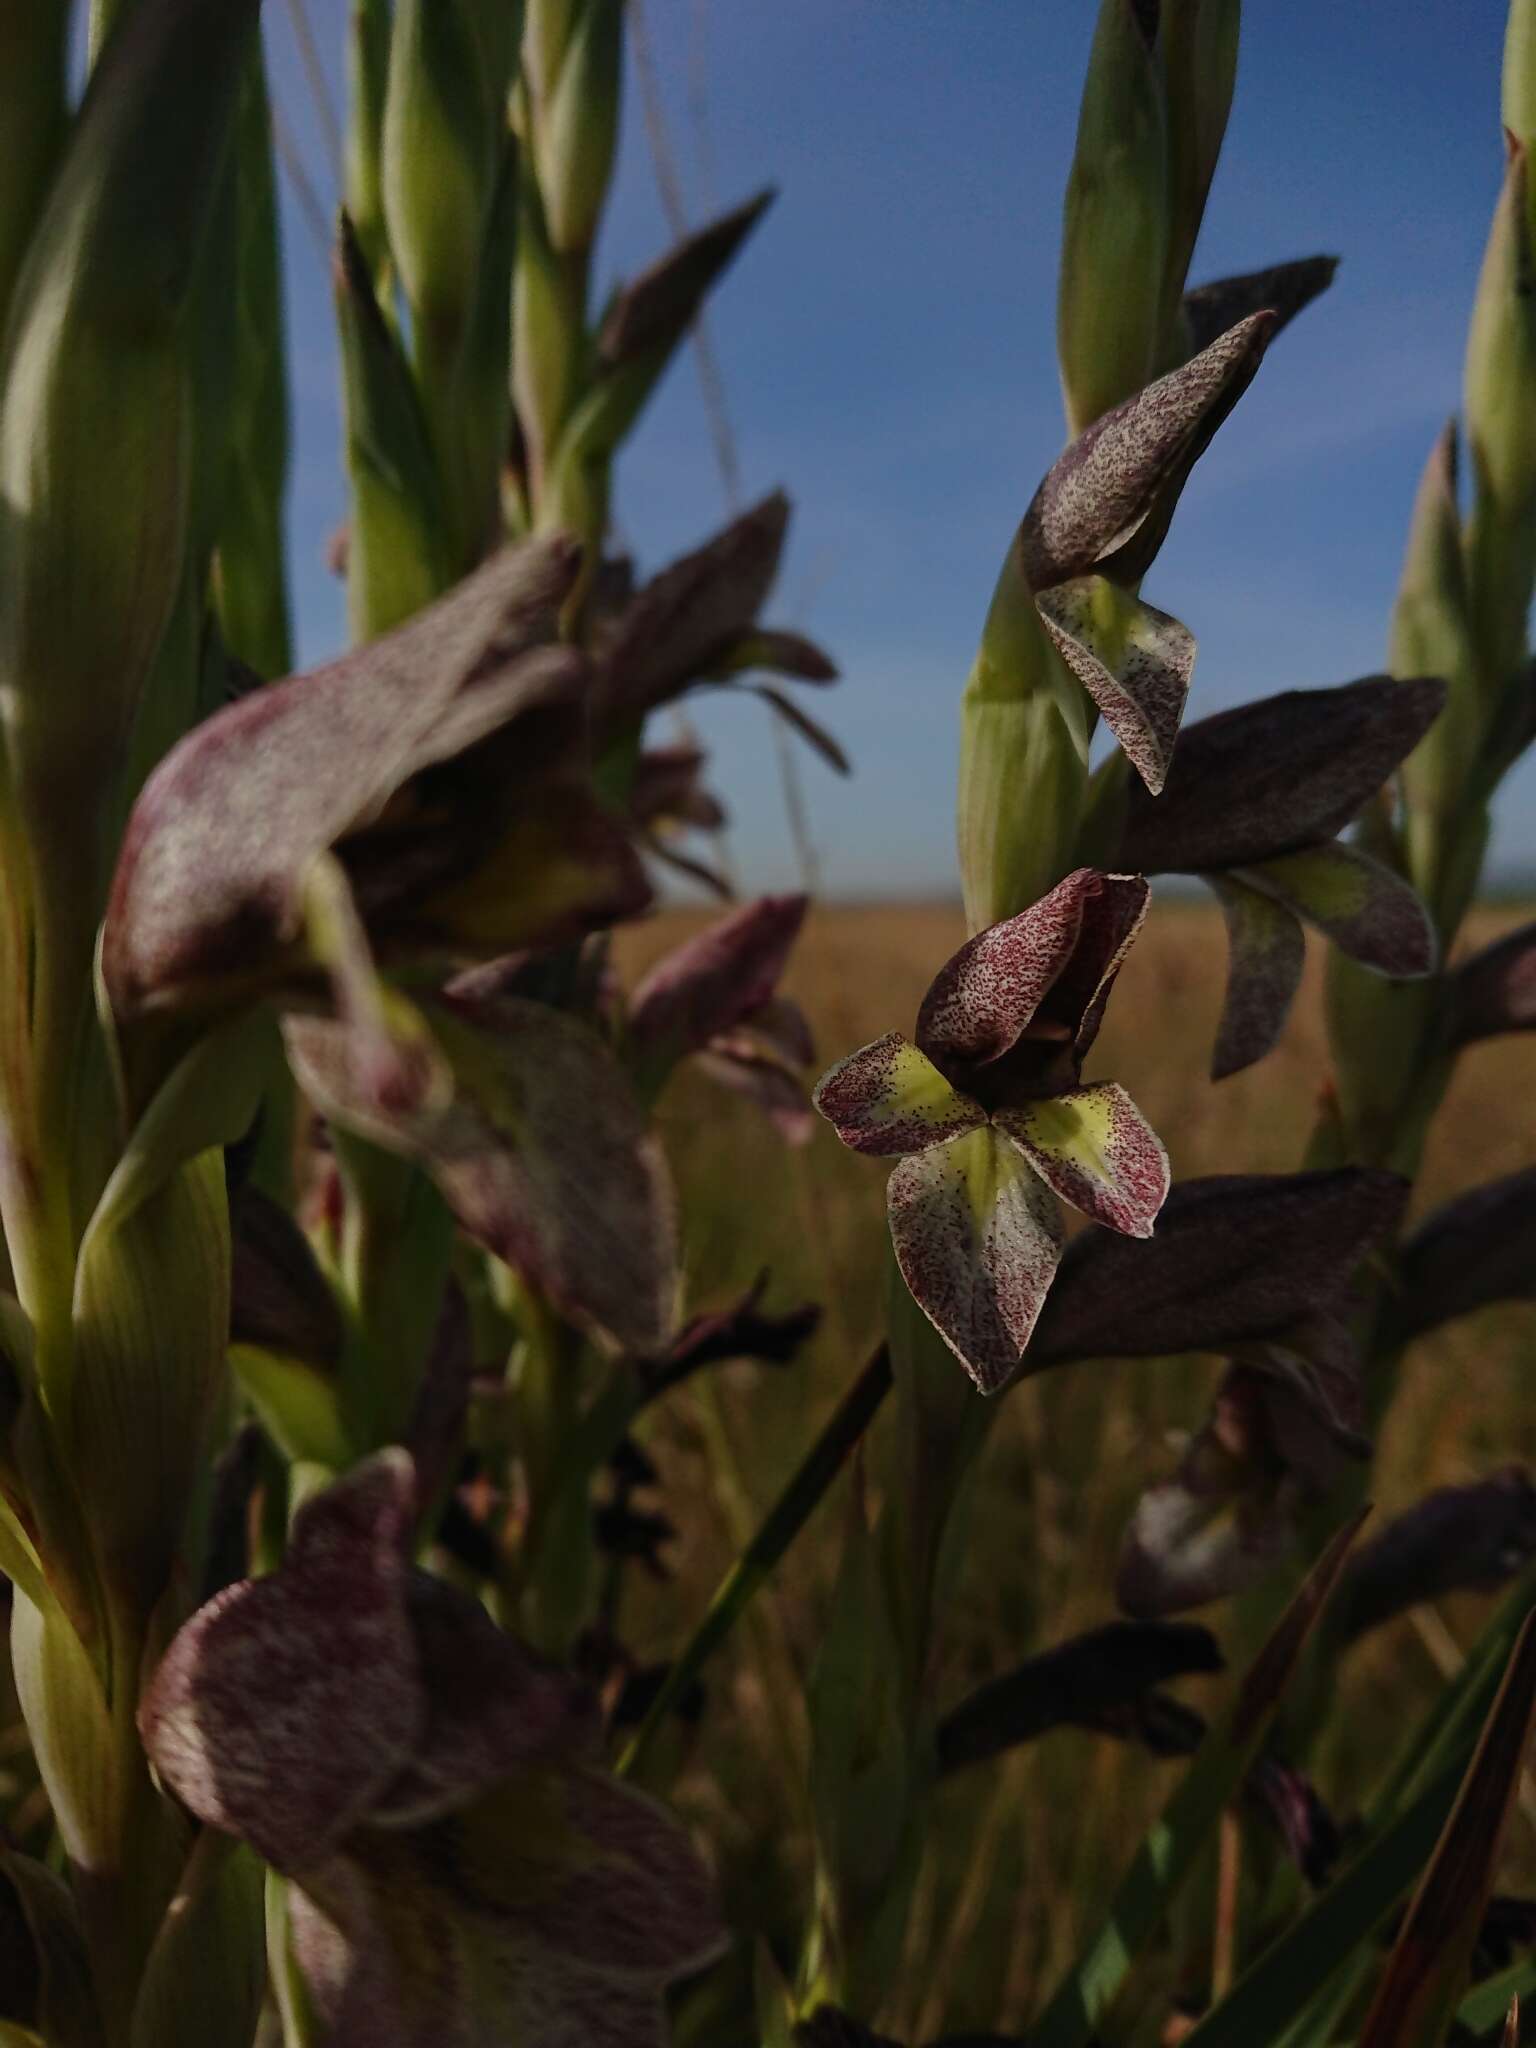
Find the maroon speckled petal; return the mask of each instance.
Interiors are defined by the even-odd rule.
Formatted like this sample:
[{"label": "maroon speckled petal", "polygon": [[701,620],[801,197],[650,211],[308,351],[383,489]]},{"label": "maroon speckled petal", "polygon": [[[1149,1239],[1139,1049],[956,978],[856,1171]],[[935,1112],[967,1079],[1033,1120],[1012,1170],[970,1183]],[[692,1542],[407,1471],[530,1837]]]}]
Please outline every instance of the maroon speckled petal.
[{"label": "maroon speckled petal", "polygon": [[620,1975],[664,1982],[700,1969],[721,1951],[723,1936],[713,1882],[681,1822],[660,1803],[596,1769],[572,1774],[566,1788],[566,1816],[583,1844],[583,1854],[559,1889],[529,1912],[526,1924],[546,1948],[571,1962]]},{"label": "maroon speckled petal", "polygon": [[1495,1035],[1536,1029],[1536,923],[1529,923],[1513,931],[1460,964],[1451,977],[1452,1031],[1458,1045]]},{"label": "maroon speckled petal", "polygon": [[1306,956],[1302,927],[1288,907],[1229,878],[1206,876],[1222,907],[1227,932],[1229,959],[1225,998],[1212,1061],[1211,1078],[1218,1081],[1242,1070],[1267,1054],[1278,1041],[1301,980]]},{"label": "maroon speckled petal", "polygon": [[952,1072],[982,1066],[1010,1051],[1032,1021],[1045,996],[1071,960],[1080,938],[1086,907],[1099,882],[1093,870],[1077,869],[1030,908],[977,934],[953,955],[934,979],[920,1006],[916,1035],[920,1047]]},{"label": "maroon speckled petal", "polygon": [[412,1573],[406,1595],[425,1696],[425,1722],[410,1760],[373,1804],[369,1819],[377,1825],[414,1826],[457,1809],[514,1772],[528,1765],[595,1755],[601,1728],[590,1690],[567,1673],[545,1663],[493,1623],[481,1604],[428,1573]]},{"label": "maroon speckled petal", "polygon": [[666,1064],[697,1050],[763,1006],[774,994],[804,919],[809,900],[803,895],[761,896],[666,955],[642,980],[631,999],[629,1037],[637,1057],[645,1064]]},{"label": "maroon speckled petal", "polygon": [[1237,323],[1188,361],[1096,420],[1069,445],[1042,482],[1022,522],[1019,543],[1029,584],[1037,593],[1110,562],[1119,580],[1131,583],[1144,573],[1170,519],[1174,502],[1191,466],[1255,373],[1275,321],[1267,309]]},{"label": "maroon speckled petal", "polygon": [[227,978],[248,985],[295,934],[300,886],[315,856],[374,818],[404,781],[430,764],[448,760],[524,713],[569,704],[583,682],[583,661],[571,650],[545,645],[578,565],[574,545],[559,536],[506,550],[409,623],[315,671],[247,695],[191,731],[151,775],[128,821],[104,927],[101,972],[119,1020],[156,1006],[196,999]]},{"label": "maroon speckled petal", "polygon": [[410,1756],[426,1714],[414,1638],[407,1615],[407,1557],[415,1503],[415,1470],[405,1452],[378,1453],[311,1502],[296,1520],[286,1562],[268,1577],[231,1586],[193,1616],[173,1640],[142,1702],[138,1720],[147,1753],[164,1783],[204,1822],[248,1840],[273,1867],[290,1873],[312,1866],[368,1809]]},{"label": "maroon speckled petal", "polygon": [[934,1146],[985,1123],[985,1111],[954,1088],[930,1059],[898,1032],[892,1032],[846,1056],[824,1075],[812,1095],[815,1108],[836,1128],[844,1143],[856,1151],[877,1156],[899,1156]]},{"label": "maroon speckled petal", "polygon": [[1063,1229],[1054,1197],[1017,1150],[987,1128],[905,1159],[893,1170],[888,1190],[888,1212],[898,1265],[913,1297],[984,1393],[998,1390],[1013,1374],[1047,1295],[1060,1254]]},{"label": "maroon speckled petal", "polygon": [[1148,791],[1158,794],[1168,776],[1195,662],[1196,639],[1180,621],[1122,590],[1104,577],[1077,578],[1039,595],[1036,606],[1055,647],[1097,707]]},{"label": "maroon speckled petal", "polygon": [[459,998],[450,1010],[433,1009],[431,1021],[454,1079],[448,1101],[395,1110],[368,1095],[351,1034],[341,1024],[295,1016],[285,1026],[290,1058],[306,1092],[327,1117],[427,1167],[466,1231],[508,1264],[530,1273],[565,1310],[642,1355],[662,1349],[671,1333],[675,1287],[675,1227],[666,1162],[625,1077],[603,1042],[587,1026],[545,1005],[517,997]]},{"label": "maroon speckled petal", "polygon": [[1063,1200],[1108,1227],[1133,1237],[1149,1237],[1171,1181],[1166,1150],[1125,1090],[1117,1083],[1105,1082],[1032,1103],[1021,1109],[999,1111],[993,1121],[1018,1145],[1043,1180]]}]

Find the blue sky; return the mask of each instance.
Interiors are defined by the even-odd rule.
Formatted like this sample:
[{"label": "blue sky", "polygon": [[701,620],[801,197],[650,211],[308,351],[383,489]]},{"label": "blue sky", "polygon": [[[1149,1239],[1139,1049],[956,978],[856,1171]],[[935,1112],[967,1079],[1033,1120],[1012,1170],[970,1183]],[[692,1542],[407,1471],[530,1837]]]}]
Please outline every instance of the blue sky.
[{"label": "blue sky", "polygon": [[[646,17],[676,157],[695,221],[773,182],[781,196],[714,302],[711,327],[748,497],[783,483],[797,509],[773,616],[824,641],[845,679],[816,704],[855,758],[848,785],[806,755],[801,775],[824,887],[840,895],[948,894],[954,887],[953,811],[958,699],[1002,549],[1063,435],[1053,336],[1060,207],[1095,8],[1089,0],[647,0]],[[1286,687],[1342,681],[1380,666],[1411,494],[1430,441],[1459,398],[1464,327],[1501,166],[1497,87],[1504,11],[1496,0],[1423,0],[1411,8],[1321,0],[1249,0],[1232,124],[1192,276],[1197,280],[1325,249],[1344,258],[1335,288],[1286,333],[1196,472],[1146,594],[1190,624],[1200,643],[1191,716]],[[340,594],[321,566],[324,539],[343,514],[336,373],[326,264],[289,191],[284,205],[295,389],[294,539],[299,646],[306,661],[334,652],[345,635]],[[724,496],[691,354],[674,368],[621,463],[616,515],[644,566],[659,566],[722,523]],[[798,876],[772,739],[756,703],[699,700],[696,719],[732,813],[731,862],[744,887],[786,886]],[[632,69],[615,194],[598,254],[598,288],[642,265],[669,240]],[[288,131],[327,207],[337,190],[285,0],[268,0],[273,86]],[[1528,762],[1503,792],[1493,858],[1503,873],[1536,867],[1536,764]],[[338,91],[346,0],[307,0],[315,34]]]}]

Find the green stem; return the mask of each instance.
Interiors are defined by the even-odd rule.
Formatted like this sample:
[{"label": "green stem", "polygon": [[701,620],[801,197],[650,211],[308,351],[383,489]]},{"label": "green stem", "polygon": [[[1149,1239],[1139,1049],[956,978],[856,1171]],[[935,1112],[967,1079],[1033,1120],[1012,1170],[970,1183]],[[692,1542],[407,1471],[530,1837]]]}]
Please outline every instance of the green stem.
[{"label": "green stem", "polygon": [[883,1342],[872,1354],[750,1542],[725,1577],[692,1638],[668,1672],[641,1725],[620,1758],[617,1768],[622,1776],[636,1775],[665,1720],[713,1652],[721,1645],[821,1501],[882,1404],[892,1384],[889,1350]]}]

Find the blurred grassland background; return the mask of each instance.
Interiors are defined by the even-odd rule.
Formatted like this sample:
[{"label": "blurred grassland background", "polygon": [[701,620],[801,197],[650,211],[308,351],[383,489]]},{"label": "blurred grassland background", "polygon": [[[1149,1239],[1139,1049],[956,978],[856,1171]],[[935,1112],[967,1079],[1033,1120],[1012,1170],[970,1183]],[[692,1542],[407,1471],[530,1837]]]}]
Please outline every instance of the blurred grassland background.
[{"label": "blurred grassland background", "polygon": [[[821,1129],[802,1151],[786,1149],[759,1113],[684,1068],[662,1103],[662,1124],[680,1189],[690,1309],[719,1302],[770,1268],[769,1307],[816,1299],[825,1315],[816,1340],[787,1372],[740,1366],[698,1377],[654,1411],[646,1436],[679,1535],[666,1554],[680,1584],[653,1605],[634,1574],[624,1622],[644,1657],[676,1649],[661,1615],[695,1618],[881,1331],[884,1171]],[[1178,1769],[1106,1737],[1063,1730],[941,1786],[926,1883],[913,1919],[905,1978],[915,1988],[904,2039],[995,2021],[1017,2026],[1071,1957]],[[1056,1368],[1008,1394],[977,1485],[967,1569],[947,1628],[940,1705],[1035,1650],[1113,1618],[1112,1577],[1122,1529],[1140,1491],[1171,1466],[1170,1433],[1199,1423],[1221,1367],[1211,1358]],[[1306,984],[1281,1047],[1263,1062],[1215,1088],[1205,1078],[1224,983],[1225,937],[1215,905],[1162,892],[1118,984],[1089,1072],[1122,1080],[1170,1145],[1175,1175],[1294,1170],[1302,1161],[1327,1063],[1321,1016],[1322,947],[1311,946]],[[846,1480],[824,1504],[735,1640],[711,1665],[706,1709],[679,1792],[732,1855],[771,1841],[802,1878],[809,1867],[803,1679],[814,1657],[839,1548]],[[1536,1308],[1520,1304],[1456,1322],[1416,1346],[1376,1459],[1375,1513],[1390,1516],[1428,1488],[1536,1457]],[[887,1028],[910,1029],[927,980],[965,935],[959,905],[814,907],[786,986],[808,1012],[824,1064]],[[1347,1820],[1431,1697],[1487,1603],[1467,1597],[1389,1625],[1349,1654],[1347,1710],[1333,1719],[1316,1775],[1338,1818]],[[1535,1128],[1525,1041],[1505,1036],[1464,1057],[1429,1150],[1414,1212],[1530,1162]],[[672,910],[618,935],[617,966],[626,981],[716,912]],[[1536,1788],[1527,1778],[1504,1882],[1536,1882]],[[771,1923],[782,1865],[740,1869],[740,1918]],[[1482,945],[1532,914],[1514,902],[1475,913],[1463,944]],[[1233,1664],[1244,1655],[1242,1612],[1226,1602],[1202,1613]],[[1194,1886],[1184,1910],[1209,1912],[1210,1891]],[[867,1457],[866,1484],[879,1485],[879,1442]]]}]

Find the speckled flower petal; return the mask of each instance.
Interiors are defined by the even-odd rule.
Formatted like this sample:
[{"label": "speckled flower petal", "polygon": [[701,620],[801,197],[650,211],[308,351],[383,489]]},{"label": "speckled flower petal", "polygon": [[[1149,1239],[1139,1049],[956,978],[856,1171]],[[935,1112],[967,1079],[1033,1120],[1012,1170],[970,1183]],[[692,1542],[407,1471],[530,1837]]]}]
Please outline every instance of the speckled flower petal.
[{"label": "speckled flower petal", "polygon": [[954,1088],[930,1059],[898,1032],[892,1032],[846,1056],[824,1075],[813,1093],[814,1106],[836,1129],[843,1142],[855,1151],[880,1156],[904,1155],[930,1147],[985,1124],[985,1111]]},{"label": "speckled flower petal", "polygon": [[917,1043],[948,1071],[958,1075],[1005,1057],[1028,1035],[1084,1053],[1092,1043],[1115,975],[1146,911],[1147,887],[1141,877],[1106,875],[1085,867],[1074,871],[1029,909],[978,934],[957,952],[935,978],[920,1006]]},{"label": "speckled flower petal", "polygon": [[1238,879],[1283,904],[1320,929],[1354,961],[1396,978],[1418,978],[1433,972],[1437,957],[1435,933],[1427,912],[1412,888],[1392,871],[1354,847],[1335,842],[1235,870]]},{"label": "speckled flower petal", "polygon": [[1536,1293],[1536,1167],[1528,1167],[1466,1191],[1435,1209],[1421,1222],[1403,1246],[1398,1289],[1390,1305],[1393,1334],[1401,1342],[1498,1301],[1531,1299]]},{"label": "speckled flower petal", "polygon": [[1122,1086],[1107,1081],[996,1114],[995,1123],[1018,1145],[1040,1176],[1057,1195],[1098,1222],[1132,1237],[1149,1237],[1170,1184],[1169,1162],[1162,1144]]},{"label": "speckled flower petal", "polygon": [[1127,790],[1125,826],[1118,854],[1120,865],[1145,872],[1203,872],[1266,859],[1332,838],[1354,819],[1430,729],[1445,700],[1445,685],[1437,678],[1372,676],[1333,688],[1286,691],[1197,721],[1183,730],[1163,790],[1155,798],[1135,783]]},{"label": "speckled flower petal", "polygon": [[333,2048],[505,2048],[509,2041],[541,2048],[660,2048],[666,1984],[707,1964],[722,1949],[723,1933],[707,1875],[678,1822],[645,1796],[588,1772],[570,1778],[524,1772],[463,1813],[418,1830],[357,1830],[342,1852],[308,1876],[290,1904],[293,1951]]},{"label": "speckled flower petal", "polygon": [[1086,576],[1055,586],[1036,597],[1037,608],[1055,646],[1092,699],[1149,791],[1161,792],[1168,773],[1194,667],[1197,643],[1185,625],[1101,576]]},{"label": "speckled flower petal", "polygon": [[275,1869],[290,1872],[315,1864],[366,1812],[407,1760],[422,1730],[426,1708],[407,1608],[408,1549],[416,1502],[414,1467],[404,1452],[382,1451],[309,1503],[297,1518],[284,1565],[266,1577],[236,1583],[199,1610],[174,1638],[142,1702],[138,1720],[147,1753],[164,1784],[203,1821],[248,1840]]},{"label": "speckled flower petal", "polygon": [[1274,324],[1273,314],[1262,310],[1228,329],[1190,360],[1099,418],[1071,443],[1042,482],[1021,526],[1020,546],[1031,587],[1038,592],[1107,564],[1121,582],[1132,583],[1143,574],[1164,534],[1178,493],[1191,467],[1255,373]]},{"label": "speckled flower petal", "polygon": [[514,1772],[533,1766],[596,1756],[601,1726],[591,1692],[569,1674],[543,1661],[493,1623],[480,1603],[425,1571],[411,1573],[406,1597],[425,1699],[423,1723],[410,1759],[375,1800],[368,1817],[374,1826],[416,1826],[465,1806]]},{"label": "speckled flower petal", "polygon": [[520,715],[569,705],[583,682],[581,659],[567,649],[538,644],[552,638],[559,604],[577,571],[577,553],[563,537],[506,550],[411,622],[321,668],[247,695],[190,732],[151,775],[128,821],[104,928],[101,972],[120,1021],[150,1008],[209,999],[225,984],[258,981],[295,933],[300,885],[314,857],[378,815],[408,777],[462,752]]},{"label": "speckled flower petal", "polygon": [[516,997],[462,998],[431,1011],[431,1025],[453,1076],[449,1100],[396,1108],[369,1095],[352,1033],[326,1020],[291,1017],[285,1027],[290,1059],[305,1090],[325,1116],[426,1166],[465,1229],[506,1263],[533,1276],[564,1310],[628,1348],[647,1355],[665,1347],[673,1320],[676,1246],[672,1199],[664,1158],[625,1077],[603,1042],[587,1026],[547,1006]]},{"label": "speckled flower petal", "polygon": [[1300,923],[1285,905],[1232,879],[1206,876],[1222,907],[1227,932],[1229,959],[1223,1008],[1212,1060],[1211,1079],[1220,1080],[1241,1071],[1267,1054],[1279,1039],[1303,973],[1306,943]]},{"label": "speckled flower petal", "polygon": [[888,1190],[888,1213],[898,1264],[912,1296],[985,1394],[1001,1388],[1014,1372],[1048,1292],[1061,1250],[1063,1232],[1055,1198],[1016,1148],[988,1127],[904,1159],[893,1171]]}]

